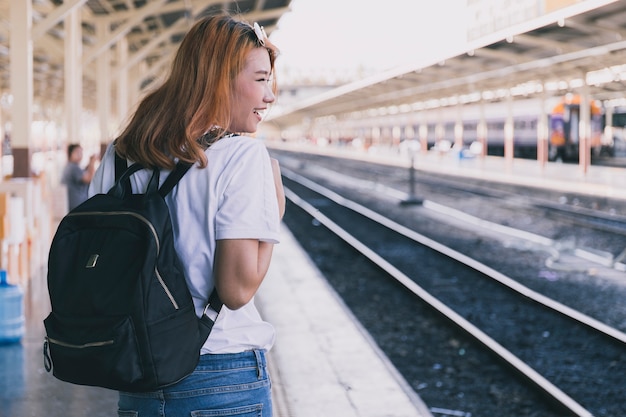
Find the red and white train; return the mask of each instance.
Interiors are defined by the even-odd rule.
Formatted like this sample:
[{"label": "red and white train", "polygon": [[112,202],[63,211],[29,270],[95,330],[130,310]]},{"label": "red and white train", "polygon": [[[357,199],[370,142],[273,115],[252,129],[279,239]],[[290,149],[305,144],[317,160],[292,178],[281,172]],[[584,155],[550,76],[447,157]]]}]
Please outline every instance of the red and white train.
[{"label": "red and white train", "polygon": [[[366,146],[402,146],[402,142],[425,138],[429,149],[450,147],[459,142],[458,138],[462,138],[463,147],[468,148],[482,136],[485,140],[488,155],[503,156],[505,147],[505,134],[508,129],[513,139],[513,155],[519,158],[536,158],[540,131],[548,141],[548,160],[578,161],[579,152],[581,111],[579,96],[569,95],[542,100],[538,99],[521,99],[510,102],[503,101],[479,104],[466,104],[425,110],[409,115],[397,115],[359,121],[358,128],[352,128],[349,133],[340,136],[338,142],[350,142],[352,137],[359,137],[358,142]],[[610,132],[622,130],[626,124],[626,112],[617,108],[612,117],[613,129],[605,130],[605,111],[597,101],[591,101],[590,106],[590,143],[592,158],[614,156],[616,136]],[[510,116],[512,123],[506,124]]]}]

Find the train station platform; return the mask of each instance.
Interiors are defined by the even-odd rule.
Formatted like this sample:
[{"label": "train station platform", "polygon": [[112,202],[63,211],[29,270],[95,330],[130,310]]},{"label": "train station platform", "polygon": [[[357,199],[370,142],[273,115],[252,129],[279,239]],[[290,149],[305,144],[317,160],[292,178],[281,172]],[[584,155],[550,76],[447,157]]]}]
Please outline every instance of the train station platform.
[{"label": "train station platform", "polygon": [[[308,417],[327,416],[358,417],[431,417],[429,410],[387,361],[330,287],[292,235],[284,227],[281,243],[277,245],[270,270],[256,298],[261,314],[277,328],[277,341],[269,356],[273,385],[275,417]],[[78,386],[58,381],[44,370],[42,351],[44,332],[42,320],[50,311],[43,268],[25,285],[25,298],[26,333],[20,344],[0,345],[0,417],[100,417],[116,415],[117,405],[117,392],[91,387]]]},{"label": "train station platform", "polygon": [[[288,230],[283,228],[281,244],[277,245],[270,270],[256,298],[261,314],[277,328],[277,342],[269,354],[274,387],[275,417],[353,416],[357,417],[431,417],[429,410],[386,359],[325,280]],[[42,352],[44,330],[42,322],[49,308],[41,250],[33,255],[38,237],[28,232],[29,240],[24,245],[32,256],[27,278],[21,277],[18,281],[25,291],[24,306],[27,323],[26,332],[20,344],[0,345],[0,417],[44,416],[49,417],[71,417],[78,416],[101,417],[115,415],[117,396],[116,392],[90,387],[76,386],[58,381],[44,370]],[[516,159],[507,162],[504,158],[467,158],[452,154],[430,152],[415,154],[413,165],[416,169],[458,176],[460,181],[466,177],[480,178],[626,200],[626,168],[591,166],[584,173],[577,164],[549,163],[543,166],[536,161]],[[363,152],[333,147],[297,147],[293,145],[269,143],[268,148],[324,153],[407,167],[411,164],[410,156],[391,150]],[[34,198],[36,203],[49,211],[52,204],[44,199]],[[40,235],[50,234],[54,227],[38,227]],[[28,196],[26,192],[24,209],[28,210]]]}]

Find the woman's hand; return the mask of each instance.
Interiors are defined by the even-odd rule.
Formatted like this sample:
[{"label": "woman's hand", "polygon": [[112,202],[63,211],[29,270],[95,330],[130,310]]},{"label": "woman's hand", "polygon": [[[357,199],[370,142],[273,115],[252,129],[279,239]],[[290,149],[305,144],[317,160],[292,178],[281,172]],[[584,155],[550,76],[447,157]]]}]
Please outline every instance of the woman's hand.
[{"label": "woman's hand", "polygon": [[272,169],[276,191],[277,199],[278,200],[279,214],[280,219],[284,217],[286,202],[285,195],[280,168],[278,160],[271,158]]}]

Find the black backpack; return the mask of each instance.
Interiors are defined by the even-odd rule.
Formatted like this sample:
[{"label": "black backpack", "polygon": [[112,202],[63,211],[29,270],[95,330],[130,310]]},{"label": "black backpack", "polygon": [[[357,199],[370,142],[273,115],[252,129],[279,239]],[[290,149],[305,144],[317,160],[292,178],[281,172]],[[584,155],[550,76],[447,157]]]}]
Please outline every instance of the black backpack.
[{"label": "black backpack", "polygon": [[[205,314],[198,320],[174,244],[170,216],[164,198],[191,166],[179,162],[159,190],[159,169],[154,170],[145,194],[132,194],[129,177],[142,168],[138,163],[130,166],[116,154],[116,183],[107,193],[93,196],[66,215],[59,224],[50,248],[48,264],[48,288],[52,311],[45,320],[44,362],[48,373],[52,368],[54,377],[67,382],[132,392],[151,391],[178,382],[193,371],[198,362],[201,347],[208,337],[214,322]],[[221,303],[214,290],[207,305],[219,313]]]}]

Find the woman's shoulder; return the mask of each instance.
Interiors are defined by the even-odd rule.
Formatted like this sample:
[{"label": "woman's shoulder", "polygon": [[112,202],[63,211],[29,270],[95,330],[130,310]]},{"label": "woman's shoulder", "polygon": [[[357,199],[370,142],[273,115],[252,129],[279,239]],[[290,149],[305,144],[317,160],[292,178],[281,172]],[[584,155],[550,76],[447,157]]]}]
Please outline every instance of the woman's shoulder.
[{"label": "woman's shoulder", "polygon": [[264,150],[266,150],[265,143],[260,139],[244,135],[235,135],[237,136],[226,137],[219,140],[208,148],[208,151],[220,151],[225,150],[234,153],[239,153],[258,152]]}]

